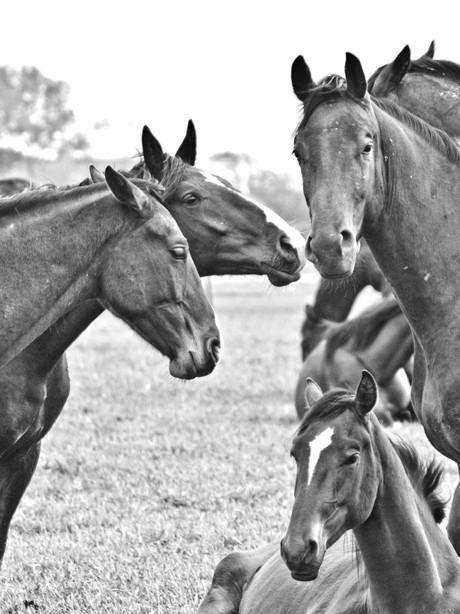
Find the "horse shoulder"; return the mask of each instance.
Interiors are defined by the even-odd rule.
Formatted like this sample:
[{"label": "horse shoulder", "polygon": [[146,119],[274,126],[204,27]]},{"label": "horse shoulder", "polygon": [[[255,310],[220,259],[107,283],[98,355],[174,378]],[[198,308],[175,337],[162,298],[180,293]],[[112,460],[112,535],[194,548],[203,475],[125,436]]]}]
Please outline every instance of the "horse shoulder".
[{"label": "horse shoulder", "polygon": [[207,593],[199,609],[197,614],[238,614],[243,592],[248,583],[261,566],[279,549],[279,540],[250,551],[236,551],[225,556],[216,568],[213,577],[211,587]]}]

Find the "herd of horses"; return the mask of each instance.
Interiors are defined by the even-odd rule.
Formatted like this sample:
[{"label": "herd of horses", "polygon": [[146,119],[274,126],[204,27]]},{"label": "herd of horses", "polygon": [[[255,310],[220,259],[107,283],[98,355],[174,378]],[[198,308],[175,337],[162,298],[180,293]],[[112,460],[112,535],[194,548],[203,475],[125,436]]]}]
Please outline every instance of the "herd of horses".
[{"label": "herd of horses", "polygon": [[[411,407],[434,447],[460,465],[459,361],[460,351],[460,215],[460,151],[455,140],[460,134],[460,65],[435,59],[433,44],[424,56],[412,62],[408,46],[391,62],[366,79],[359,59],[347,52],[344,78],[333,74],[315,83],[302,55],[294,61],[290,78],[303,112],[293,140],[312,226],[307,240],[272,211],[251,201],[221,178],[196,168],[196,134],[192,122],[175,156],[167,155],[146,126],[142,134],[142,155],[132,169],[121,173],[108,166],[104,174],[91,165],[89,176],[77,186],[34,188],[0,199],[0,228],[4,258],[0,326],[0,558],[4,553],[10,521],[37,465],[41,440],[60,414],[70,392],[65,350],[105,308],[112,312],[169,359],[172,376],[190,379],[210,374],[219,360],[220,334],[199,278],[208,275],[266,275],[273,285],[282,286],[298,280],[307,256],[324,278],[302,328],[302,365],[296,392],[296,408],[301,421],[290,450],[297,466],[294,504],[284,538],[250,551],[229,553],[218,565],[198,614],[301,614],[319,612],[339,614],[452,614],[460,612],[460,487],[455,490],[445,532],[440,526],[447,506],[440,493],[442,471],[438,462],[425,459],[410,445],[390,437],[383,425]],[[382,302],[345,322],[357,293],[369,283],[383,294]]]}]

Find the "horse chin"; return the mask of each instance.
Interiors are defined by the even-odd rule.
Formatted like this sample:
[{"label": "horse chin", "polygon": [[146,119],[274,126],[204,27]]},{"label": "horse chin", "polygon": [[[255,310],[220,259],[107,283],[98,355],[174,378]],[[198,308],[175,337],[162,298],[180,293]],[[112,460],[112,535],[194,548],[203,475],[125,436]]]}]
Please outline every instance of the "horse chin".
[{"label": "horse chin", "polygon": [[294,580],[302,582],[309,582],[314,580],[318,577],[319,569],[317,569],[307,573],[303,573],[291,572],[291,576]]},{"label": "horse chin", "polygon": [[335,280],[344,279],[351,276],[353,274],[355,266],[355,260],[351,261],[341,261],[338,265],[334,266],[326,265],[327,266],[322,265],[319,261],[315,263],[315,267],[323,278],[329,280]]},{"label": "horse chin", "polygon": [[263,271],[266,275],[272,285],[276,287],[282,287],[290,284],[299,280],[301,276],[299,269],[295,273],[290,273],[277,269],[272,266],[262,262],[261,267]]},{"label": "horse chin", "polygon": [[217,337],[207,341],[206,346],[206,350],[202,354],[196,351],[190,351],[182,353],[171,361],[169,367],[170,373],[174,378],[190,380],[198,377],[203,377],[210,374],[214,369],[220,357],[220,345]]}]

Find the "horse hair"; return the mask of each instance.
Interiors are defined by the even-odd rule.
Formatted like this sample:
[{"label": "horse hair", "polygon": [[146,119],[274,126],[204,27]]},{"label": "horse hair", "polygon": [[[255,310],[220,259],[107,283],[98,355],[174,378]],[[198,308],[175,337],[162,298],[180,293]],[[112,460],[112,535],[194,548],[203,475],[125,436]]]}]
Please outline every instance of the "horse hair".
[{"label": "horse hair", "polygon": [[[435,75],[455,81],[460,81],[460,65],[451,61],[445,60],[437,60],[427,57],[422,57],[415,60],[411,60],[407,73]],[[382,71],[388,65],[383,65],[376,70],[371,76],[368,81],[368,89],[371,94],[376,81]],[[397,87],[398,83],[394,86]]]}]

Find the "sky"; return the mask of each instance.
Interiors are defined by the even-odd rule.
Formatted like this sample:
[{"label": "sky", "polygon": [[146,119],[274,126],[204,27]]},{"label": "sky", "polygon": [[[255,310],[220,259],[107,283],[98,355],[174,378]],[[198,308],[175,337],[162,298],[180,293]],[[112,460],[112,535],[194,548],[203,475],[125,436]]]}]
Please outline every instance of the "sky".
[{"label": "sky", "polygon": [[[292,63],[299,54],[304,56],[316,81],[329,73],[344,74],[345,52],[350,51],[360,58],[367,78],[378,67],[393,60],[407,43],[414,58],[423,55],[433,38],[437,44],[435,57],[460,62],[460,37],[454,2],[437,1],[431,14],[421,9],[427,3],[390,0],[384,2],[356,1],[240,0],[224,1],[194,0],[130,1],[83,0],[73,3],[50,0],[15,0],[2,7],[2,25],[0,39],[0,64],[12,66],[34,65],[47,77],[66,81],[71,87],[69,105],[74,110],[78,129],[88,133],[93,143],[92,156],[112,159],[133,155],[140,146],[142,127],[147,124],[166,150],[174,154],[184,135],[188,119],[193,119],[198,135],[198,166],[215,153],[227,151],[250,154],[262,167],[298,173],[292,154],[292,137],[299,115],[299,102],[291,91],[290,72]],[[93,130],[96,124],[107,126],[97,131]]]}]

